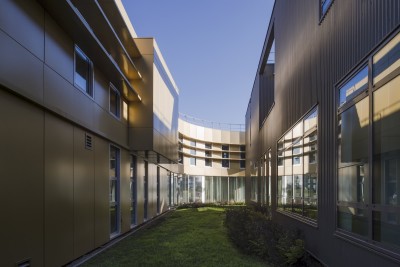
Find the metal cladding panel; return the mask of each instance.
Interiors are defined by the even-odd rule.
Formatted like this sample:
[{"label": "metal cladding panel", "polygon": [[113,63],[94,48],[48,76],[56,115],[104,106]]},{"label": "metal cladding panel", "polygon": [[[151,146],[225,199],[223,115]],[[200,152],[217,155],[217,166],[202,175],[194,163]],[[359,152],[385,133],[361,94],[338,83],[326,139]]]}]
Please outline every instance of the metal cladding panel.
[{"label": "metal cladding panel", "polygon": [[43,48],[44,44],[44,10],[35,1],[15,0],[1,0],[0,17],[0,29],[7,33],[12,38],[32,53],[36,57],[42,61],[44,58],[44,52]]},{"label": "metal cladding panel", "polygon": [[95,189],[94,217],[95,219],[94,231],[95,237],[95,247],[102,245],[110,240],[110,224],[109,191],[109,164],[110,166],[109,157],[109,142],[106,141],[98,137],[94,137],[94,141],[95,179],[94,183]]},{"label": "metal cladding panel", "polygon": [[45,117],[45,197],[45,220],[44,224],[45,234],[45,262],[46,266],[59,266],[74,259],[73,251],[74,221],[73,191],[74,175],[73,171],[74,167],[73,162],[73,126],[46,112]]},{"label": "metal cladding panel", "polygon": [[[373,266],[393,266],[395,263],[367,250],[343,241],[333,236],[336,228],[335,216],[336,206],[335,193],[336,189],[336,99],[335,85],[356,67],[363,63],[370,52],[375,48],[391,33],[400,26],[400,2],[396,0],[386,1],[345,1],[335,0],[321,21],[318,1],[295,1],[283,0],[275,2],[275,7],[271,20],[274,26],[275,50],[275,104],[260,132],[262,140],[255,140],[253,132],[247,134],[247,141],[252,137],[250,150],[246,151],[252,158],[259,158],[271,148],[272,152],[272,204],[276,206],[276,144],[280,137],[314,106],[318,104],[318,148],[319,152],[318,159],[318,195],[318,229],[279,213],[272,214],[274,219],[288,225],[295,225],[305,232],[307,248],[327,265],[344,266],[358,265]],[[246,131],[253,131],[259,122],[252,112],[258,108],[259,101],[254,101],[255,86],[246,118]],[[262,147],[258,154],[252,147]],[[337,257],[337,255],[348,255],[348,257]],[[245,171],[249,174],[249,168]]]},{"label": "metal cladding panel", "polygon": [[43,141],[44,129],[44,112],[6,92],[0,86],[0,120],[2,124],[0,128],[0,144],[1,148],[0,161],[2,192],[0,199],[4,204],[2,208],[2,218],[0,232],[1,239],[0,248],[0,265],[5,266],[13,266],[21,260],[31,259],[31,263],[36,266],[43,266],[44,240],[44,187],[44,145]]},{"label": "metal cladding panel", "polygon": [[48,13],[46,13],[45,20],[45,47],[44,51],[45,55],[45,59],[44,61],[46,65],[55,71],[71,84],[74,84],[74,42],[53,19]]},{"label": "metal cladding panel", "polygon": [[39,103],[43,103],[43,62],[22,46],[15,40],[9,37],[7,34],[0,30],[0,84],[17,93]]},{"label": "metal cladding panel", "polygon": [[85,148],[85,131],[75,127],[74,132],[74,203],[74,257],[78,257],[94,249],[94,189],[94,152]]}]

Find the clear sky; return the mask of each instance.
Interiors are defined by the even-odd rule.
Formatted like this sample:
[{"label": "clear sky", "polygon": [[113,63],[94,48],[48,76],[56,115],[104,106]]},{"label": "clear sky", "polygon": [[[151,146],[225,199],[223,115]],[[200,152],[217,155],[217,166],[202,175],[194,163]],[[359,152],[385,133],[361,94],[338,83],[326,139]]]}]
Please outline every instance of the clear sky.
[{"label": "clear sky", "polygon": [[243,123],[263,44],[273,6],[275,0],[123,0],[124,6],[139,37],[155,37],[159,47],[174,79],[180,91],[179,108],[181,113],[207,120],[225,123]]}]

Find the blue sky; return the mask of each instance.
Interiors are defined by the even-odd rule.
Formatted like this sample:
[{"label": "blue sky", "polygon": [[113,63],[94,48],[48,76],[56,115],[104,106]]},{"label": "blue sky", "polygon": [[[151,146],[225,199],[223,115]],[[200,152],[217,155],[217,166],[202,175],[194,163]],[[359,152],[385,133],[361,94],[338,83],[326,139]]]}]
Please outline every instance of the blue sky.
[{"label": "blue sky", "polygon": [[188,115],[207,120],[226,123],[243,123],[248,102],[273,6],[274,0],[122,0],[125,8],[139,37],[155,37],[165,60],[180,91],[180,112]]}]

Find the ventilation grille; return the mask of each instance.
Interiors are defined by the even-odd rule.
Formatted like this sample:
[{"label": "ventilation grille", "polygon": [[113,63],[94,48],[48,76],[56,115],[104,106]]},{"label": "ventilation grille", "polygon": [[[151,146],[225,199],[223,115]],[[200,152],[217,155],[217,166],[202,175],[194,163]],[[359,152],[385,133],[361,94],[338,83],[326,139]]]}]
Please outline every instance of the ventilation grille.
[{"label": "ventilation grille", "polygon": [[85,136],[85,148],[89,150],[93,150],[93,137],[90,135],[86,133]]}]

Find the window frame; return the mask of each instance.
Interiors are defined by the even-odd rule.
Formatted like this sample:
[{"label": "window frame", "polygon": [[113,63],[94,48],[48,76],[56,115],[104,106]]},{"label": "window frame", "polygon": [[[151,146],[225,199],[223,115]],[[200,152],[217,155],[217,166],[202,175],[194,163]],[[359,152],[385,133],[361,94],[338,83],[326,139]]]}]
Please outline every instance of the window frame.
[{"label": "window frame", "polygon": [[[326,15],[329,11],[332,6],[332,5],[335,0],[319,0],[319,9],[320,19],[320,23],[322,22]],[[328,2],[327,5],[325,12],[324,10],[324,5],[327,1]]]},{"label": "window frame", "polygon": [[[120,93],[112,83],[110,83],[109,86],[109,113],[114,117],[119,120],[121,120],[121,102],[123,102]],[[111,96],[112,92],[115,93],[116,99],[116,108],[117,114],[115,114],[111,108]]]},{"label": "window frame", "polygon": [[[319,103],[316,103],[297,121],[280,136],[276,142],[276,151],[277,155],[275,164],[277,172],[275,177],[276,177],[275,197],[276,203],[275,211],[302,222],[310,225],[314,227],[318,227],[318,217],[320,200],[320,168],[317,164],[316,172],[317,182],[316,190],[317,198],[317,202],[316,206],[317,210],[317,216],[315,219],[304,215],[304,198],[305,200],[304,192],[305,182],[304,163],[305,165],[304,156],[305,155],[304,148],[304,138],[309,137],[311,128],[305,131],[304,127],[302,128],[301,143],[301,154],[297,155],[303,155],[303,159],[300,164],[293,164],[293,146],[293,142],[289,145],[285,146],[285,141],[288,134],[300,124],[304,125],[304,121],[308,118],[315,112],[317,112],[316,128],[317,134],[317,139],[316,143],[317,149],[315,150],[317,154],[317,163],[320,152],[318,153],[320,134],[319,126],[320,124],[320,112]],[[298,175],[302,175],[302,215],[292,210],[280,209],[278,207],[278,198],[283,196],[279,191],[279,183],[278,179],[279,175],[279,167],[285,168],[285,150],[290,150],[291,167],[302,165],[302,174],[287,174],[283,173],[282,179],[286,179],[286,177],[291,176],[291,182],[292,190],[290,198],[294,199],[295,197],[293,193],[294,176]],[[281,149],[282,155],[278,156]],[[282,147],[278,146],[281,142]],[[279,161],[283,164],[278,165]]]},{"label": "window frame", "polygon": [[[91,98],[94,99],[94,68],[93,63],[87,55],[76,45],[74,47],[74,69],[73,76],[74,86]],[[82,88],[77,81],[77,56],[79,56],[84,62],[85,60],[88,65],[88,76],[86,81],[87,83],[86,88]]]},{"label": "window frame", "polygon": [[[111,190],[111,182],[115,180],[115,201],[111,201],[111,191],[109,191],[110,198],[109,201],[109,208],[110,208],[109,212],[112,212],[111,211],[111,207],[115,207],[116,217],[116,231],[112,232],[110,227],[110,238],[113,238],[120,234],[121,230],[121,210],[120,187],[120,183],[121,161],[121,149],[117,146],[113,144],[109,144],[109,160],[110,166],[109,166],[111,169],[111,153],[112,149],[115,149],[116,154],[115,155],[115,168],[116,176],[109,176],[109,190]],[[110,215],[110,220],[111,218],[111,214],[109,213]],[[111,225],[111,220],[110,223]]]},{"label": "window frame", "polygon": [[[335,110],[336,108],[335,125],[336,129],[335,134],[336,161],[335,172],[335,199],[336,203],[335,208],[335,231],[334,235],[338,237],[349,241],[366,248],[374,252],[396,260],[398,263],[400,260],[400,247],[393,244],[388,244],[383,241],[378,241],[374,239],[374,212],[387,212],[389,208],[385,207],[385,203],[375,203],[374,198],[374,191],[376,187],[374,183],[375,160],[377,156],[374,153],[375,138],[374,133],[375,122],[374,119],[374,103],[375,93],[382,88],[388,83],[400,76],[400,68],[394,69],[380,80],[374,84],[374,72],[373,74],[374,64],[373,59],[375,55],[379,53],[386,45],[400,34],[400,30],[397,29],[372,50],[365,58],[365,60],[352,69],[344,78],[335,85]],[[368,166],[367,170],[369,174],[368,185],[368,190],[369,198],[365,205],[365,209],[367,216],[367,232],[366,236],[344,229],[339,227],[338,220],[339,194],[339,169],[340,165],[338,131],[339,115],[362,101],[365,97],[369,97],[368,103],[369,113],[368,136]],[[342,106],[340,106],[340,88],[354,77],[364,66],[368,66],[368,84],[367,88],[364,92],[359,94],[350,101]],[[399,213],[400,206],[392,208]],[[383,186],[383,180],[379,180],[379,186]]]}]

